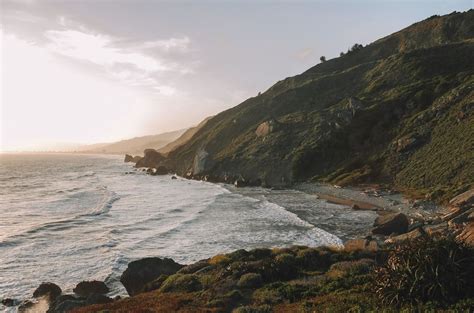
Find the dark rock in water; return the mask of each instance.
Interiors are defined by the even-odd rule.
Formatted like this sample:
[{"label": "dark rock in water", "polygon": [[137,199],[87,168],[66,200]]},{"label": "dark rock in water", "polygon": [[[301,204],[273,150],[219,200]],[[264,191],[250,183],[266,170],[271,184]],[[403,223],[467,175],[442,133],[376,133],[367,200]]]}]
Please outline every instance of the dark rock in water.
[{"label": "dark rock in water", "polygon": [[169,170],[164,166],[159,166],[156,170],[156,175],[165,175],[169,173]]},{"label": "dark rock in water", "polygon": [[396,213],[390,214],[380,216],[376,219],[374,223],[374,227],[372,230],[373,234],[389,235],[394,234],[401,234],[407,232],[409,223],[409,221],[406,215],[402,213]]},{"label": "dark rock in water", "polygon": [[132,162],[135,163],[136,163],[142,159],[142,157],[140,156],[134,156]]},{"label": "dark rock in water", "polygon": [[7,307],[9,307],[14,306],[18,304],[18,301],[14,299],[8,298],[4,298],[6,299],[2,299],[1,304]]},{"label": "dark rock in water", "polygon": [[144,157],[139,160],[136,164],[135,166],[137,167],[141,167],[156,168],[161,165],[159,164],[165,160],[167,158],[157,151],[153,149],[146,149],[144,152]]},{"label": "dark rock in water", "polygon": [[127,268],[121,276],[120,280],[126,289],[129,295],[132,296],[137,294],[143,292],[146,284],[160,277],[160,275],[170,275],[174,274],[184,266],[179,264],[168,258],[161,259],[155,257],[153,258],[145,258],[129,263]]},{"label": "dark rock in water", "polygon": [[58,310],[59,305],[67,301],[74,301],[78,300],[77,298],[72,295],[60,295],[51,303],[47,312],[47,313],[64,312],[64,310]]},{"label": "dark rock in water", "polygon": [[128,154],[126,154],[124,160],[125,163],[132,162],[133,162],[133,156]]},{"label": "dark rock in water", "polygon": [[53,283],[49,282],[43,282],[45,283],[41,283],[39,287],[34,291],[33,296],[34,298],[45,297],[45,295],[50,302],[54,301],[57,297],[61,295],[62,291],[60,287],[57,285]]},{"label": "dark rock in water", "polygon": [[177,176],[173,175],[171,178],[171,179],[176,180],[177,178]]},{"label": "dark rock in water", "polygon": [[81,282],[78,284],[76,286],[73,290],[74,293],[80,296],[86,297],[92,294],[105,294],[109,292],[110,291],[106,284],[104,282],[95,280],[93,281],[85,281]]}]

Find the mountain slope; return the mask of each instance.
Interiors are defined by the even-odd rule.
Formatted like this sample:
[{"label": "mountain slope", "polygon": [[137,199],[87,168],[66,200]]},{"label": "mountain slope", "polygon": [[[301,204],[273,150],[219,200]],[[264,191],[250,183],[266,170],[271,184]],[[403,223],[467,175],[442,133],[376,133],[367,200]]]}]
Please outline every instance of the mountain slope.
[{"label": "mountain slope", "polygon": [[159,149],[180,137],[187,129],[180,130],[153,135],[137,137],[112,143],[96,144],[95,145],[83,146],[77,149],[78,152],[91,153],[120,154],[127,154],[142,155],[144,150],[148,148]]},{"label": "mountain slope", "polygon": [[435,199],[444,199],[473,185],[474,169],[474,64],[474,10],[462,13],[454,13],[440,17],[433,17],[377,41],[363,48],[359,47],[343,56],[320,64],[297,76],[280,81],[265,92],[213,117],[185,144],[170,152],[166,165],[182,174],[209,175],[221,180],[224,176],[241,177],[268,185],[286,184],[307,180],[321,180],[339,184],[386,183],[401,189],[431,194]]},{"label": "mountain slope", "polygon": [[183,145],[191,139],[197,131],[203,127],[207,122],[209,120],[213,117],[212,116],[206,118],[197,125],[198,126],[191,127],[188,129],[183,133],[177,139],[158,149],[159,152],[166,155],[167,154],[173,150]]}]

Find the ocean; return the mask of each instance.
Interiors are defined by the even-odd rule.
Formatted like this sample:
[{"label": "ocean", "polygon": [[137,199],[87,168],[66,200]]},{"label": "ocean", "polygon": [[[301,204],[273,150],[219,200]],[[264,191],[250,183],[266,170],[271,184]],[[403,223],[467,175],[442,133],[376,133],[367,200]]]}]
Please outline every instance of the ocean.
[{"label": "ocean", "polygon": [[343,240],[360,235],[373,220],[374,212],[352,211],[345,207],[320,200],[314,195],[294,190],[273,190],[261,188],[241,188],[179,178],[174,180],[169,176],[151,176],[136,170],[120,156],[60,154],[1,154],[0,159],[0,298],[28,299],[41,282],[55,282],[67,293],[81,280],[104,280],[112,290],[111,295],[126,295],[125,291],[118,279],[130,261],[150,256],[169,257],[184,264],[238,249],[262,247],[341,245]]}]

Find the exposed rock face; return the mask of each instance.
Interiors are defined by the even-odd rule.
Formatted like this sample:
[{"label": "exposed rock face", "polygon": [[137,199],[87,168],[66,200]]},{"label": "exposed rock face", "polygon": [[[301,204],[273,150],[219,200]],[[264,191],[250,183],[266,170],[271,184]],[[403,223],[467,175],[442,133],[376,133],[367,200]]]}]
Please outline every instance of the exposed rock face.
[{"label": "exposed rock face", "polygon": [[49,282],[43,282],[45,283],[41,283],[39,287],[34,291],[33,296],[34,298],[47,297],[47,298],[50,302],[55,300],[54,299],[61,295],[62,291],[60,287],[57,285],[53,283]]},{"label": "exposed rock face", "polygon": [[134,156],[132,162],[136,163],[142,159],[142,157],[140,156]]},{"label": "exposed rock face", "polygon": [[397,140],[396,143],[397,152],[404,152],[409,150],[417,146],[420,142],[420,141],[417,137],[413,136],[406,136]]},{"label": "exposed rock face", "polygon": [[93,281],[84,281],[79,283],[73,290],[73,292],[80,296],[85,297],[86,297],[92,294],[105,294],[109,292],[109,289],[105,283],[101,281],[97,281],[95,280]]},{"label": "exposed rock face", "polygon": [[133,162],[133,156],[128,154],[126,154],[124,160],[125,163],[132,162]]},{"label": "exposed rock face", "polygon": [[255,132],[256,136],[258,137],[262,137],[266,136],[272,132],[274,130],[276,122],[274,120],[270,120],[262,123],[258,126]]},{"label": "exposed rock face", "polygon": [[129,263],[125,271],[121,276],[120,280],[126,289],[130,296],[143,292],[146,284],[156,279],[162,275],[170,275],[174,274],[184,266],[175,262],[171,259],[166,258],[162,259],[158,258],[145,258]]},{"label": "exposed rock face", "polygon": [[408,229],[409,221],[406,215],[402,213],[395,213],[393,214],[388,214],[383,216],[379,216],[374,223],[374,228],[372,229],[372,233],[375,234],[387,235],[396,234],[400,234],[405,233]]},{"label": "exposed rock face", "polygon": [[164,166],[159,166],[156,170],[155,174],[158,175],[165,175],[169,173],[169,170]]},{"label": "exposed rock face", "polygon": [[204,149],[199,149],[195,155],[193,164],[192,173],[195,175],[202,173],[205,169],[206,161],[209,155]]},{"label": "exposed rock face", "polygon": [[166,159],[162,154],[157,151],[153,149],[146,149],[144,152],[144,157],[139,160],[136,164],[135,167],[139,168],[141,167],[156,168]]}]

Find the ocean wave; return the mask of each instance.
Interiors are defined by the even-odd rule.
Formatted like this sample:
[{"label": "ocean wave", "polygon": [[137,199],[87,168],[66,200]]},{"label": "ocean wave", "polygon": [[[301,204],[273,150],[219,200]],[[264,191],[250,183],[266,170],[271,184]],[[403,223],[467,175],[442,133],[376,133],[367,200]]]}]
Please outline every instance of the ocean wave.
[{"label": "ocean wave", "polygon": [[84,213],[73,216],[74,217],[52,221],[37,225],[20,233],[5,237],[0,243],[0,247],[5,246],[11,246],[16,244],[24,238],[27,238],[38,233],[46,231],[61,231],[85,224],[90,223],[90,219],[83,219],[89,217],[95,217],[109,212],[114,202],[120,199],[120,198],[115,192],[107,190],[106,186],[99,189],[103,190],[103,196],[95,207]]}]

